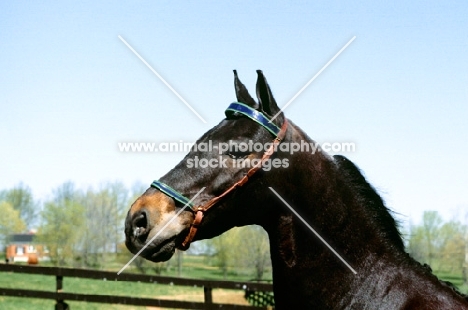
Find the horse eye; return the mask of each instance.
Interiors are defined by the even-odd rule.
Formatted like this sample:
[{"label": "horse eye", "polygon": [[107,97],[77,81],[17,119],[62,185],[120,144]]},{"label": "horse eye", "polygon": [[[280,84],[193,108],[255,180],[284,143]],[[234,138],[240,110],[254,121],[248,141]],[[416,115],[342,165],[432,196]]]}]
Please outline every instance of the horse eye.
[{"label": "horse eye", "polygon": [[250,153],[248,152],[242,152],[238,151],[240,152],[230,152],[226,154],[229,156],[233,159],[243,159],[247,157]]}]

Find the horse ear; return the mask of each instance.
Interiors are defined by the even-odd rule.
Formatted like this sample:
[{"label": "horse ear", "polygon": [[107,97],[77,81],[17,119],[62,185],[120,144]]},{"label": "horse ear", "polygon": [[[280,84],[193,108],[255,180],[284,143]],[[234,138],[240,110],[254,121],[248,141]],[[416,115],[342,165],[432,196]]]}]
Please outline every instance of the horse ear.
[{"label": "horse ear", "polygon": [[262,111],[271,116],[276,116],[277,123],[282,124],[284,120],[284,116],[277,104],[273,96],[269,86],[261,70],[257,70],[258,77],[257,82],[256,88],[258,100],[259,100],[260,108]]},{"label": "horse ear", "polygon": [[259,109],[259,106],[255,101],[250,95],[247,89],[243,83],[239,80],[236,70],[233,70],[235,79],[234,81],[237,100],[239,102],[246,104],[251,107],[255,109]]}]

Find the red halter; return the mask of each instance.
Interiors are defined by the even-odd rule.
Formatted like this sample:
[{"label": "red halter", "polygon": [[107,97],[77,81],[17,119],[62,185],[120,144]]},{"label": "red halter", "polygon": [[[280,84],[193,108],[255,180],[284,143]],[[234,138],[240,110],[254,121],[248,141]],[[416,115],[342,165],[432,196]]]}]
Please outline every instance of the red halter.
[{"label": "red halter", "polygon": [[184,241],[183,240],[181,250],[186,250],[195,237],[197,230],[204,216],[204,213],[226,196],[233,191],[239,187],[244,185],[249,179],[253,175],[261,168],[264,162],[268,160],[277,148],[279,144],[284,138],[288,125],[288,121],[285,119],[283,124],[276,138],[275,138],[267,151],[265,151],[260,161],[248,171],[246,175],[241,179],[226,190],[221,194],[213,198],[204,204],[200,206],[195,206],[191,209],[195,214],[195,218],[191,225],[190,230]]}]

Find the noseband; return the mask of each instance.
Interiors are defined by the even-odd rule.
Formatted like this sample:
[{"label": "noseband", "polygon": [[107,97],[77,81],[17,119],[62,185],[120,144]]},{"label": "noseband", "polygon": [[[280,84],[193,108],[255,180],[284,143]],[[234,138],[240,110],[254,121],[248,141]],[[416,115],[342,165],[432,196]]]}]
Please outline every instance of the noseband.
[{"label": "noseband", "polygon": [[241,114],[256,122],[262,126],[275,136],[275,138],[267,151],[265,151],[260,161],[249,170],[244,177],[239,180],[221,194],[213,198],[201,206],[196,206],[192,204],[190,200],[166,184],[156,180],[151,185],[170,197],[187,206],[195,213],[195,217],[188,234],[182,244],[182,249],[186,250],[194,238],[198,228],[203,218],[204,213],[235,189],[244,185],[249,179],[256,172],[261,168],[264,162],[268,160],[277,148],[279,144],[285,136],[288,124],[287,120],[285,119],[281,128],[272,123],[269,118],[262,113],[242,103],[235,102],[229,105],[225,112],[227,119],[237,114]]}]

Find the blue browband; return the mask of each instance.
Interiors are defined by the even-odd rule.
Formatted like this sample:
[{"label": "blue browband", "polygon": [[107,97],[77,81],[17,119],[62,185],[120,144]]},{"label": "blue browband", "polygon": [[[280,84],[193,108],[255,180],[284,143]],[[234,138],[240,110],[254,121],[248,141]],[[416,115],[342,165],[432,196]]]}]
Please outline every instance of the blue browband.
[{"label": "blue browband", "polygon": [[265,128],[269,131],[276,137],[280,131],[280,128],[270,121],[268,117],[267,117],[261,112],[256,110],[245,104],[237,102],[234,102],[229,105],[225,112],[226,117],[228,118],[232,117],[235,112],[240,113],[246,116],[259,124]]},{"label": "blue browband", "polygon": [[[233,117],[234,113],[239,113],[246,116],[256,122],[262,126],[270,132],[277,138],[280,128],[270,121],[263,113],[256,110],[243,103],[235,102],[229,105],[225,112],[227,118]],[[190,200],[166,184],[159,181],[155,180],[151,185],[167,195],[183,204],[188,206],[193,209],[193,205]]]}]

